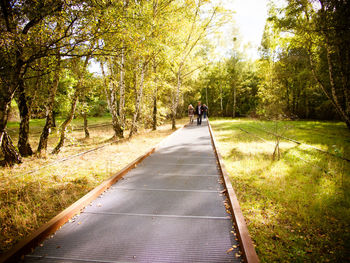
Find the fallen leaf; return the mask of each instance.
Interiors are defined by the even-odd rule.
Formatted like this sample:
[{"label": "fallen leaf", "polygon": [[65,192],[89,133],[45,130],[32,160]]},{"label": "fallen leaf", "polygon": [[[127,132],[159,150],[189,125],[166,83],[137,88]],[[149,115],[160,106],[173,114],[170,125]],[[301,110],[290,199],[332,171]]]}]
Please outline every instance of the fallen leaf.
[{"label": "fallen leaf", "polygon": [[241,255],[237,253],[235,253],[235,257],[237,258],[242,256]]},{"label": "fallen leaf", "polygon": [[229,253],[234,250],[233,249],[232,247],[230,248],[225,252],[228,253]]}]

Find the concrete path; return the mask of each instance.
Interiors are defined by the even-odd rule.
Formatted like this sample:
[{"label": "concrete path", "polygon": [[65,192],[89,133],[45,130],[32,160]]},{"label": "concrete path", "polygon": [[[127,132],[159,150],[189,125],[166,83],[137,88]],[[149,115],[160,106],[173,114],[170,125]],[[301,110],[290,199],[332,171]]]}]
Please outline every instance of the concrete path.
[{"label": "concrete path", "polygon": [[195,124],[175,132],[164,141],[159,149],[98,198],[78,216],[63,226],[53,237],[48,239],[31,254],[25,257],[25,262],[150,262],[240,262],[240,258],[236,259],[237,248],[227,254],[226,250],[238,245],[233,232],[232,221],[224,206],[225,195],[221,193],[224,187],[220,183],[220,176],[207,125],[205,120],[200,127]]}]

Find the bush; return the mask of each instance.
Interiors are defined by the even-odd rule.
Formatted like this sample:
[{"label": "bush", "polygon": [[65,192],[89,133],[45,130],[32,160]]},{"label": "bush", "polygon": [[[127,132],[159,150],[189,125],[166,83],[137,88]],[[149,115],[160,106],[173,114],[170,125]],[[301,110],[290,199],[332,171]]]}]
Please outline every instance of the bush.
[{"label": "bush", "polygon": [[95,117],[101,117],[105,115],[108,111],[107,102],[103,100],[99,100],[93,105],[90,111],[90,114],[88,115]]}]

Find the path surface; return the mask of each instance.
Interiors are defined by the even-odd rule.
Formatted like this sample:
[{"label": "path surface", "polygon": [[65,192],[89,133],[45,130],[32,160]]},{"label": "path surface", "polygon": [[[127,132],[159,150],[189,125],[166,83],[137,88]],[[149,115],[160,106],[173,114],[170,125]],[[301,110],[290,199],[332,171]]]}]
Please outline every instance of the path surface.
[{"label": "path surface", "polygon": [[233,233],[232,221],[226,211],[224,204],[225,195],[221,194],[223,187],[220,183],[220,176],[206,121],[201,126],[193,125],[177,131],[165,140],[157,151],[145,160],[86,208],[83,213],[64,225],[53,237],[47,240],[30,255],[25,256],[25,262],[160,262],[240,262],[235,256],[237,248],[229,253],[225,252],[233,246],[238,246]]}]

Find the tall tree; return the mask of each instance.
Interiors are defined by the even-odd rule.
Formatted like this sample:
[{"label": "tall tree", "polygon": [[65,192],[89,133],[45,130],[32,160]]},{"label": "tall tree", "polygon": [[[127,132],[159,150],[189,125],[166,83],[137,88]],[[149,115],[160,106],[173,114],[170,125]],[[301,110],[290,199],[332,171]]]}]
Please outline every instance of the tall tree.
[{"label": "tall tree", "polygon": [[55,102],[55,98],[57,90],[59,83],[61,67],[61,58],[60,51],[61,50],[57,49],[56,54],[55,60],[54,60],[56,64],[55,68],[53,72],[53,80],[48,90],[49,96],[47,100],[46,109],[46,119],[44,127],[41,133],[39,142],[37,150],[37,154],[40,156],[44,150],[46,154],[48,139],[51,130],[54,125],[54,115],[53,111]]},{"label": "tall tree", "polygon": [[324,94],[330,101],[339,115],[350,129],[349,76],[350,72],[350,23],[348,18],[350,15],[350,5],[349,1],[327,0],[310,1],[294,0],[288,2],[287,6],[281,10],[282,16],[276,16],[272,17],[278,27],[283,31],[293,32],[292,43],[297,46],[306,48],[308,52],[310,66],[314,77],[319,87]]},{"label": "tall tree", "polygon": [[[81,5],[76,1],[73,0],[67,1],[45,0],[41,1],[19,1],[5,0],[0,2],[0,29],[1,39],[6,40],[0,42],[0,142],[8,164],[9,165],[19,161],[18,154],[11,154],[15,148],[9,144],[11,140],[3,140],[8,117],[8,109],[16,91],[24,80],[24,77],[28,69],[36,61],[41,58],[49,56],[58,48],[63,48],[66,56],[80,43],[84,42],[89,36],[88,32],[84,32],[83,27],[95,20],[87,19],[87,13],[91,14],[92,7],[88,5]],[[57,34],[57,26],[62,19],[64,22],[60,29],[64,34]],[[71,41],[62,42],[69,37]],[[8,148],[13,150],[6,150]]]},{"label": "tall tree", "polygon": [[114,73],[112,61],[111,60],[107,60],[107,64],[109,69],[109,81],[105,72],[104,65],[102,61],[100,62],[101,70],[103,78],[106,97],[108,105],[109,110],[112,116],[112,122],[114,133],[113,139],[114,138],[115,139],[124,137],[124,131],[122,121],[119,114],[118,113],[117,92],[117,86]]},{"label": "tall tree", "polygon": [[73,65],[74,69],[76,72],[77,80],[78,80],[75,88],[73,96],[72,96],[70,109],[67,116],[65,120],[62,124],[60,128],[60,138],[58,143],[52,152],[54,154],[58,154],[63,146],[66,138],[66,129],[73,119],[80,94],[83,92],[82,88],[84,87],[83,84],[83,79],[84,79],[88,64],[89,60],[90,60],[92,51],[90,51],[90,53],[86,55],[83,65],[79,65],[79,60],[74,59],[73,61]]}]

